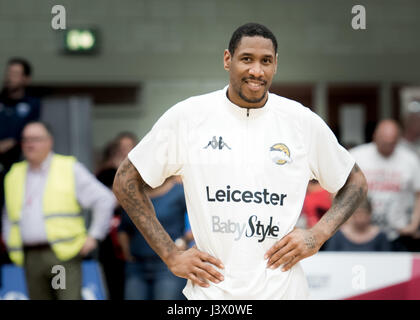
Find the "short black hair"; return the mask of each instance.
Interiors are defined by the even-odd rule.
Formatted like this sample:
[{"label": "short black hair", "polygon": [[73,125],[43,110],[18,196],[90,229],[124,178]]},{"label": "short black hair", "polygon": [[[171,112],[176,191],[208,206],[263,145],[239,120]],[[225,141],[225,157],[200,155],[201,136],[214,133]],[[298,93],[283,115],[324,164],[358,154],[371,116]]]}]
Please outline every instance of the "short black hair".
[{"label": "short black hair", "polygon": [[14,57],[10,59],[9,60],[7,64],[9,66],[15,64],[19,64],[23,67],[24,75],[28,77],[32,75],[32,67],[31,65],[26,59],[18,57]]},{"label": "short black hair", "polygon": [[246,36],[250,37],[259,36],[271,40],[273,44],[275,53],[277,53],[277,49],[278,47],[276,38],[272,32],[265,26],[261,24],[255,23],[246,23],[235,30],[230,40],[228,49],[232,57],[242,37]]}]

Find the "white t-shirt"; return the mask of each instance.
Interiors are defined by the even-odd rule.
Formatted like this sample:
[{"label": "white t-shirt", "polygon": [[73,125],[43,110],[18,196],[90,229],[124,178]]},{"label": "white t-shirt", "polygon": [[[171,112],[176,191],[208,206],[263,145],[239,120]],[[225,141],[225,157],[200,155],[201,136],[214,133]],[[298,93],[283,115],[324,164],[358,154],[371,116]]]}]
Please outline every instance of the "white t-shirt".
[{"label": "white t-shirt", "polygon": [[352,149],[350,152],[354,157],[357,163],[364,173],[368,183],[368,195],[371,200],[373,212],[372,217],[373,223],[379,226],[387,235],[389,240],[395,240],[398,236],[398,229],[405,227],[411,222],[411,217],[415,202],[415,192],[420,192],[420,164],[416,154],[411,151],[404,146],[398,145],[390,157],[386,158],[379,153],[374,143],[368,143]]},{"label": "white t-shirt", "polygon": [[300,264],[296,265],[287,272],[282,272],[280,267],[274,270],[267,269],[264,255],[271,246],[294,228],[300,214],[308,182],[313,177],[317,178],[323,187],[330,192],[336,192],[343,186],[354,164],[354,160],[346,150],[339,145],[334,135],[321,118],[307,108],[296,102],[270,93],[264,108],[252,109],[241,108],[227,100],[225,89],[187,99],[170,108],[157,122],[152,129],[130,153],[129,158],[147,183],[152,187],[158,187],[169,175],[182,175],[188,213],[197,248],[221,260],[226,269],[216,269],[224,275],[224,280],[218,284],[210,283],[209,289],[194,285],[189,280],[183,292],[188,299],[303,299],[308,297],[308,286]]}]

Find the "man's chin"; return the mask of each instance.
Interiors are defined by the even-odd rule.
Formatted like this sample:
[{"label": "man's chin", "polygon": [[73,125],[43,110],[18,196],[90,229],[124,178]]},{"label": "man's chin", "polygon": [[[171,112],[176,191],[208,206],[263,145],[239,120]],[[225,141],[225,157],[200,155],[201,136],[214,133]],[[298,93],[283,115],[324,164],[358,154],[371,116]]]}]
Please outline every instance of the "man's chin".
[{"label": "man's chin", "polygon": [[246,102],[248,103],[255,104],[262,102],[266,96],[266,92],[265,92],[260,96],[255,97],[251,97],[246,95],[241,92],[240,92],[239,96]]}]

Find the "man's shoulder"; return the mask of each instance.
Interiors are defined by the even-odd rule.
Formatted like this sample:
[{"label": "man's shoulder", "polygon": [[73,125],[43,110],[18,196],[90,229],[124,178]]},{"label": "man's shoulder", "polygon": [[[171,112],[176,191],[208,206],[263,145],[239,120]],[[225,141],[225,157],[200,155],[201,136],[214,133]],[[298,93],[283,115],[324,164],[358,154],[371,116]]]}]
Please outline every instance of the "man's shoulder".
[{"label": "man's shoulder", "polygon": [[374,143],[370,142],[372,143],[367,143],[356,146],[350,149],[349,152],[352,154],[361,154],[370,153],[374,151],[375,151],[375,147]]},{"label": "man's shoulder", "polygon": [[414,165],[418,165],[418,161],[419,161],[417,154],[412,150],[408,147],[400,144],[398,144],[396,148],[396,151],[399,158],[403,159],[409,163]]},{"label": "man's shoulder", "polygon": [[217,100],[220,100],[222,90],[218,90],[214,91],[198,95],[192,96],[179,102],[172,107],[181,108],[204,108],[207,106],[209,106]]},{"label": "man's shoulder", "polygon": [[182,116],[182,119],[199,114],[203,114],[207,110],[211,110],[215,111],[215,108],[219,99],[220,101],[221,94],[221,90],[215,91],[199,95],[189,97],[176,103],[176,104],[167,109],[165,113],[165,117],[177,117],[177,115]]},{"label": "man's shoulder", "polygon": [[277,109],[285,109],[286,111],[295,112],[304,112],[309,110],[310,109],[299,102],[270,92],[270,96],[269,96],[272,106]]}]

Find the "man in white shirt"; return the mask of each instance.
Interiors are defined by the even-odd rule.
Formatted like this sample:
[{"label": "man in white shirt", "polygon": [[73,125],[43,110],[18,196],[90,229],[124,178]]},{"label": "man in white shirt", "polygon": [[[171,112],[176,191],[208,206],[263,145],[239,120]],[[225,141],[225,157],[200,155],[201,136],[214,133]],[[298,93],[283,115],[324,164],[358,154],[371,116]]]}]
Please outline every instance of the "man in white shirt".
[{"label": "man in white shirt", "polygon": [[373,142],[356,147],[350,151],[365,174],[369,188],[369,196],[372,202],[372,221],[386,233],[388,238],[392,242],[394,250],[401,250],[420,251],[419,233],[420,217],[420,162],[416,154],[404,146],[399,144],[400,134],[399,125],[393,120],[386,119],[380,122],[374,131]]},{"label": "man in white shirt", "polygon": [[[22,135],[22,148],[25,160],[14,165],[6,176],[5,183],[6,201],[3,214],[4,238],[12,262],[23,266],[25,270],[26,282],[30,299],[81,299],[81,287],[82,283],[81,260],[97,247],[97,241],[103,239],[108,231],[116,202],[112,192],[103,185],[80,163],[74,158],[55,154],[52,150],[53,144],[53,137],[47,125],[41,122],[32,122],[25,126]],[[52,269],[56,264],[65,267],[65,286],[56,288],[51,285],[56,272]],[[92,208],[92,220],[89,230],[85,230],[85,223],[80,208]]]},{"label": "man in white shirt", "polygon": [[[366,193],[366,183],[363,175],[348,152],[340,146],[332,132],[319,117],[298,103],[267,92],[277,68],[277,42],[271,31],[259,24],[250,23],[239,27],[234,33],[224,54],[224,67],[230,74],[229,85],[223,89],[204,95],[190,98],[175,105],[166,112],[120,166],[114,181],[114,192],[122,205],[145,238],[174,274],[189,280],[183,292],[188,299],[303,299],[308,297],[308,286],[299,261],[316,253],[322,245],[352,213]],[[184,251],[179,250],[157,220],[144,190],[146,184],[153,188],[159,186],[170,175],[182,176],[191,227],[197,247]],[[317,225],[308,230],[294,228],[300,214],[308,182],[312,178],[318,179],[323,187],[331,192],[338,192],[333,205]]]}]

